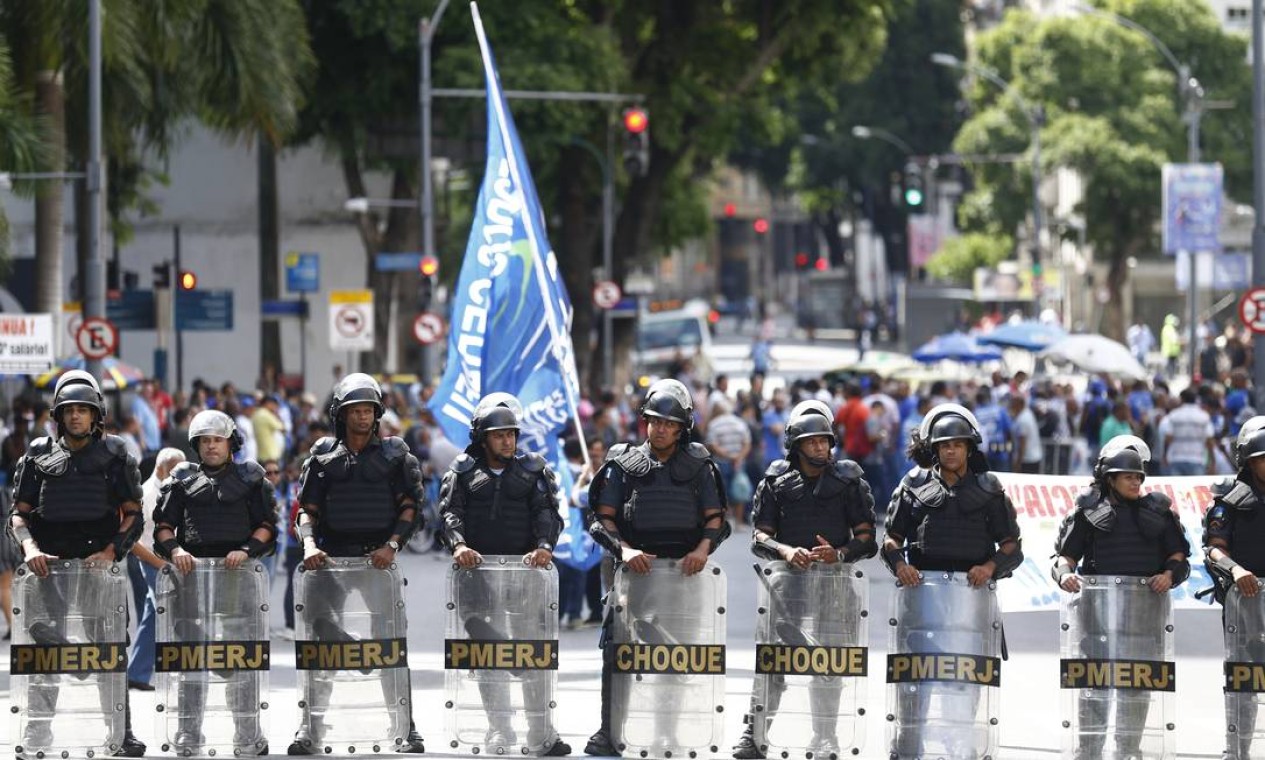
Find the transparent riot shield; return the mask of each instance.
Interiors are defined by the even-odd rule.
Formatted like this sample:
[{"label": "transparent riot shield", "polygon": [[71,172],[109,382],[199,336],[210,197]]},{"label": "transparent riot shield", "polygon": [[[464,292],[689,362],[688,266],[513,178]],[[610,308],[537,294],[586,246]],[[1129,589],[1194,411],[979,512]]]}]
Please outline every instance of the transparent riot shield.
[{"label": "transparent riot shield", "polygon": [[864,744],[864,698],[866,693],[868,580],[853,565],[815,563],[800,571],[782,560],[755,565],[759,579],[754,700],[752,709],[755,743],[769,757],[810,757],[831,760],[860,753]]},{"label": "transparent riot shield", "polygon": [[522,556],[485,555],[482,564],[469,570],[452,564],[447,577],[449,597],[445,647],[446,726],[451,748],[497,755],[540,754],[552,747],[559,737],[552,723],[558,659],[558,578],[553,566],[543,569],[525,565]]},{"label": "transparent riot shield", "polygon": [[971,587],[963,573],[926,572],[922,584],[910,587],[896,586],[893,602],[887,663],[889,755],[893,758],[944,758],[948,760],[981,760],[997,757],[998,737],[997,721],[1001,665],[1000,656],[1001,618],[993,584],[979,588]]},{"label": "transparent riot shield", "polygon": [[127,643],[127,609],[128,581],[120,563],[89,563],[84,560],[50,560],[48,577],[40,578],[23,566],[17,569],[13,590],[14,636],[10,652],[12,737],[16,756],[26,758],[110,755],[121,746],[125,730]]},{"label": "transparent riot shield", "polygon": [[159,675],[157,712],[162,749],[184,757],[199,755],[253,756],[267,751],[266,729],[261,720],[267,707],[267,680],[270,660],[267,595],[268,589],[263,564],[254,559],[233,570],[226,568],[223,559],[199,559],[193,571],[186,576],[169,564],[157,577],[157,624],[155,669]]},{"label": "transparent riot shield", "polygon": [[1225,667],[1225,694],[1227,725],[1227,757],[1231,760],[1250,760],[1254,747],[1257,757],[1265,757],[1265,730],[1257,724],[1258,709],[1265,697],[1265,593],[1251,598],[1244,597],[1236,586],[1232,586],[1224,599],[1224,627],[1226,658]]},{"label": "transparent riot shield", "polygon": [[655,560],[651,572],[642,576],[623,566],[616,572],[610,600],[615,614],[607,655],[612,663],[611,725],[615,744],[626,756],[656,757],[703,756],[716,753],[722,742],[722,722],[724,701],[726,581],[722,569],[709,563],[700,573],[685,577],[677,560]]},{"label": "transparent riot shield", "polygon": [[1061,610],[1061,647],[1060,684],[1063,690],[1063,748],[1065,757],[1101,758],[1105,760],[1167,760],[1175,757],[1174,710],[1175,669],[1170,595],[1153,593],[1143,577],[1083,576],[1081,592],[1064,595]]},{"label": "transparent riot shield", "polygon": [[330,558],[326,567],[310,572],[300,566],[295,588],[296,632],[296,664],[302,721],[298,742],[309,743],[316,752],[346,754],[390,751],[404,744],[409,729],[410,703],[407,640],[402,578],[396,564],[385,570],[375,569],[366,558]]}]

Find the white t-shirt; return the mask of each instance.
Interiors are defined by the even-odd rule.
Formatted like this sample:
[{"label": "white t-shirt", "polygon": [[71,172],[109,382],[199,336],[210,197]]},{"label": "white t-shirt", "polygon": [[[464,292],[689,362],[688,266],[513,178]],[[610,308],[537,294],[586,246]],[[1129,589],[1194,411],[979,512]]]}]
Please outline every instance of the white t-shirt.
[{"label": "white t-shirt", "polygon": [[1167,447],[1166,455],[1169,462],[1179,462],[1205,464],[1207,451],[1207,440],[1214,436],[1214,428],[1210,416],[1198,406],[1193,404],[1183,404],[1165,417],[1163,423],[1167,428],[1165,436],[1173,436]]},{"label": "white t-shirt", "polygon": [[1022,436],[1024,445],[1021,455],[1021,462],[1028,464],[1042,461],[1044,454],[1038,425],[1034,414],[1030,408],[1026,407],[1014,420],[1015,436]]},{"label": "white t-shirt", "polygon": [[739,455],[744,447],[751,442],[750,431],[746,422],[735,414],[729,413],[718,416],[710,421],[707,428],[706,443],[716,454],[731,459]]},{"label": "white t-shirt", "polygon": [[160,495],[160,489],[161,481],[157,478],[156,471],[142,485],[141,514],[144,523],[141,534],[136,542],[147,548],[152,550],[152,537],[154,526],[152,516]]}]

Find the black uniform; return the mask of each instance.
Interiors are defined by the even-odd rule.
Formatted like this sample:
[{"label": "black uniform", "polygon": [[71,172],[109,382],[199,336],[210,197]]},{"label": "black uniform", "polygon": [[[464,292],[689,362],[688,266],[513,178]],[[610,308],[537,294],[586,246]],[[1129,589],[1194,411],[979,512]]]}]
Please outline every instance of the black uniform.
[{"label": "black uniform", "polygon": [[[84,559],[113,544],[115,562],[124,560],[143,527],[140,512],[141,488],[137,461],[128,454],[123,440],[115,435],[107,435],[89,441],[76,452],[60,441],[45,436],[32,441],[15,468],[12,512],[22,516],[41,552],[61,558]],[[70,611],[66,588],[50,583],[41,602],[49,619],[63,620]],[[37,684],[28,692],[33,713],[51,713],[55,711],[59,693],[57,685]],[[32,746],[46,745],[51,739],[51,725],[32,720],[25,740]],[[66,644],[63,630],[44,631],[45,640],[31,631],[39,644]],[[129,708],[126,712],[127,736],[124,747],[133,755],[136,746],[142,754],[145,748],[131,736]],[[102,715],[113,714],[114,704],[104,685],[100,693]]]},{"label": "black uniform", "polygon": [[[497,474],[479,454],[479,447],[473,446],[454,460],[442,480],[439,505],[445,543],[453,550],[461,543],[482,555],[524,555],[539,548],[552,552],[563,525],[558,509],[556,478],[543,458],[533,453],[519,453]],[[547,752],[559,739],[548,717],[552,679],[550,672],[525,670],[514,673],[522,680],[524,709],[529,722],[528,746],[548,745]],[[508,682],[480,680],[477,687],[489,719],[489,743],[500,747],[515,743],[511,720],[514,713]],[[503,599],[487,582],[486,575],[476,570],[459,574],[463,604],[470,603],[487,610],[505,609],[514,606],[514,600]],[[471,639],[510,640],[521,634],[513,629],[514,617],[492,623],[482,616],[470,616],[463,622]]]},{"label": "black uniform", "polygon": [[[1064,519],[1056,545],[1056,554],[1078,561],[1081,574],[1147,577],[1172,569],[1176,587],[1190,574],[1185,563],[1169,564],[1168,558],[1175,553],[1189,555],[1190,547],[1168,497],[1155,491],[1133,502],[1112,503],[1095,487],[1078,495],[1075,510]],[[1113,611],[1126,616],[1123,620],[1108,619],[1114,612],[1082,599],[1079,608],[1084,630],[1124,629],[1137,633],[1129,638],[1140,646],[1148,632],[1154,632],[1152,649],[1134,654],[1138,659],[1163,660],[1162,633],[1164,621],[1158,617],[1158,606]],[[1130,693],[1116,693],[1116,739],[1121,755],[1138,752],[1151,697],[1148,692]],[[1078,708],[1081,733],[1078,746],[1083,756],[1097,756],[1102,750],[1111,702],[1083,691]],[[1110,643],[1093,636],[1081,642],[1083,657],[1094,659],[1111,657]]]},{"label": "black uniform", "polygon": [[[621,539],[633,548],[662,558],[679,559],[693,551],[705,537],[710,538],[712,552],[728,534],[728,525],[724,520],[726,499],[719,472],[706,447],[698,443],[680,443],[667,462],[660,462],[652,453],[648,442],[637,446],[617,444],[608,451],[605,462],[590,485],[590,504],[595,506],[589,533],[618,560],[622,557]],[[590,747],[595,749],[610,738],[614,646],[608,646],[614,620],[608,610],[599,644],[603,651],[601,729],[590,741]],[[613,523],[618,535],[613,535],[604,525],[599,509],[604,506],[617,507]],[[630,594],[629,606],[635,608],[649,602]],[[721,528],[709,528],[705,525],[719,515]]]},{"label": "black uniform", "polygon": [[[275,496],[261,466],[254,461],[238,464],[228,463],[217,472],[209,473],[200,464],[179,463],[164,484],[153,516],[156,552],[170,559],[169,548],[157,539],[158,530],[172,530],[181,548],[198,558],[224,558],[232,551],[243,550],[252,558],[264,557],[273,550],[278,530]],[[228,704],[233,708],[236,725],[235,745],[253,755],[256,748],[245,748],[259,736],[258,682],[253,674],[232,674],[228,688]],[[177,592],[172,603],[177,639],[183,642],[208,641],[207,633],[198,622],[204,612],[196,578],[174,573]],[[203,743],[200,733],[206,698],[206,683],[196,679],[182,679],[179,685],[180,734],[176,738],[177,747],[195,747]],[[217,590],[229,600],[243,598],[253,579],[247,571],[225,574]],[[252,540],[253,533],[262,528],[268,531],[267,541]],[[245,638],[246,631],[237,631],[234,638]]]},{"label": "black uniform", "polygon": [[[818,534],[838,551],[842,562],[851,562],[873,556],[877,551],[874,529],[876,518],[872,493],[859,465],[849,460],[829,462],[818,477],[810,478],[785,459],[772,462],[756,488],[753,503],[752,526],[781,545],[812,550],[819,545]],[[810,744],[817,755],[825,756],[839,751],[836,727],[842,684],[838,677],[826,677],[810,690],[813,719],[813,738]],[[770,591],[798,601],[794,608],[780,602],[782,620],[798,619],[797,626],[816,612],[805,603],[806,594],[771,587]],[[761,719],[771,722],[786,688],[784,676],[774,675]],[[776,547],[758,539],[753,530],[752,552],[763,559],[783,560]],[[816,604],[842,605],[846,609],[856,609],[855,598],[812,600]],[[754,732],[755,698],[753,693],[753,709],[745,719],[749,732]],[[763,757],[763,750],[756,748],[750,755]],[[797,576],[792,574],[784,582],[794,582]],[[804,639],[784,643],[805,644]]]}]

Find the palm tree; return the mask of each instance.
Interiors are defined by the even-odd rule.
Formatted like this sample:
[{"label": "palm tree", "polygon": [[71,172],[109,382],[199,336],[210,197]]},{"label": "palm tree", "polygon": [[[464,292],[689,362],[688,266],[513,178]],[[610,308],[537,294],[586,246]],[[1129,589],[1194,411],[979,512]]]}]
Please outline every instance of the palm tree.
[{"label": "palm tree", "polygon": [[[13,85],[13,73],[8,47],[0,39],[0,171],[8,173],[21,173],[37,171],[42,168],[43,148],[36,120],[30,117],[30,109]],[[7,269],[9,254],[9,231],[7,218],[0,206],[0,270]]]}]

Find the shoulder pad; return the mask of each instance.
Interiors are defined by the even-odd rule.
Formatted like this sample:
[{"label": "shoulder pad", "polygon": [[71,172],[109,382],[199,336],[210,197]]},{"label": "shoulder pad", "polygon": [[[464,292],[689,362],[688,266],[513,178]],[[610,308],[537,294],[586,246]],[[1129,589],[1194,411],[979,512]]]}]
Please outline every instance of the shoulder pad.
[{"label": "shoulder pad", "polygon": [[924,485],[933,479],[932,473],[930,469],[918,467],[914,467],[906,474],[902,480],[902,485],[909,488],[916,488]]},{"label": "shoulder pad", "polygon": [[692,442],[683,448],[684,453],[696,459],[705,459],[710,458],[711,454],[705,445],[696,442]]},{"label": "shoulder pad", "polygon": [[[608,461],[614,464],[626,473],[635,477],[641,477],[647,474],[651,468],[651,463],[648,455],[643,448],[628,446],[619,452],[617,456],[608,456]],[[614,447],[611,454],[615,453],[614,449],[619,447]]]},{"label": "shoulder pad", "polygon": [[1219,480],[1209,488],[1214,498],[1220,498],[1230,493],[1238,482],[1237,478],[1227,477]]},{"label": "shoulder pad", "polygon": [[1147,494],[1140,499],[1153,509],[1162,510],[1167,512],[1171,511],[1172,499],[1162,492],[1155,491]]},{"label": "shoulder pad", "polygon": [[237,474],[241,480],[250,485],[257,483],[265,477],[265,470],[260,464],[254,461],[247,461],[236,465]]},{"label": "shoulder pad", "polygon": [[1004,492],[1004,488],[995,474],[991,472],[977,473],[976,479],[981,489],[990,494],[1000,494]]},{"label": "shoulder pad", "polygon": [[1255,507],[1258,503],[1257,495],[1250,485],[1234,479],[1230,488],[1218,495],[1214,489],[1214,499],[1222,502],[1228,506],[1240,510],[1247,510]]},{"label": "shoulder pad", "polygon": [[33,440],[28,444],[27,454],[31,456],[37,456],[48,453],[52,449],[54,441],[49,437],[45,436]]},{"label": "shoulder pad", "polygon": [[477,463],[476,459],[468,454],[463,452],[456,457],[450,464],[450,470],[459,474],[462,474],[469,471],[475,467]]},{"label": "shoulder pad", "polygon": [[848,482],[854,482],[863,478],[864,473],[861,467],[855,462],[848,459],[835,461],[829,470],[834,476],[840,480]]},{"label": "shoulder pad", "polygon": [[381,444],[384,456],[391,461],[402,457],[410,452],[409,448],[402,438],[396,436],[393,436],[382,439]]},{"label": "shoulder pad", "polygon": [[764,474],[764,478],[776,478],[786,473],[791,468],[791,464],[788,460],[780,459],[770,463]]},{"label": "shoulder pad", "polygon": [[320,455],[328,453],[333,450],[337,445],[337,439],[331,436],[327,436],[319,439],[312,445],[310,454],[315,455]]},{"label": "shoulder pad", "polygon": [[126,456],[127,450],[126,445],[122,438],[116,435],[108,434],[104,434],[100,440],[111,456],[120,457]]},{"label": "shoulder pad", "polygon": [[199,464],[187,461],[178,463],[171,471],[169,477],[170,481],[184,481],[198,476],[201,472],[201,468]]},{"label": "shoulder pad", "polygon": [[1094,508],[1099,502],[1101,498],[1098,491],[1093,488],[1087,488],[1080,491],[1075,498],[1074,503],[1077,509],[1084,510],[1088,510]]},{"label": "shoulder pad", "polygon": [[547,464],[545,459],[538,454],[531,452],[522,452],[517,458],[520,465],[527,471],[531,473],[539,473],[544,470]]},{"label": "shoulder pad", "polygon": [[622,443],[618,443],[610,447],[607,451],[604,461],[610,461],[621,455],[627,450],[634,447],[628,443],[624,442]]}]

